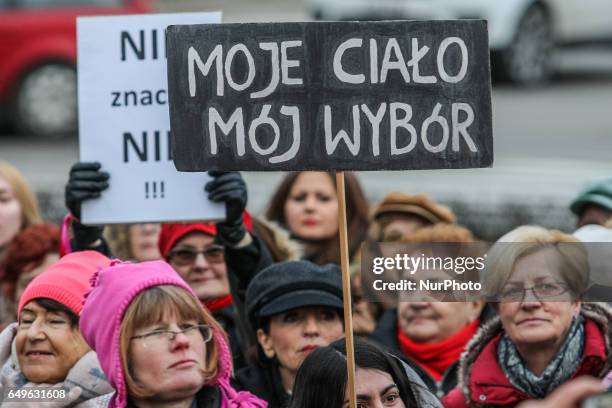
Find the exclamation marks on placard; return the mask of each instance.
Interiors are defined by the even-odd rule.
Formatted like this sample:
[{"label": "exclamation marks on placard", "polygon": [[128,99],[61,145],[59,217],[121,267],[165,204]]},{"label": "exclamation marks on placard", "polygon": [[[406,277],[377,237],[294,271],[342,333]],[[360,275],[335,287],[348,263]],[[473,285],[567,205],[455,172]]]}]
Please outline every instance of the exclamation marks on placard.
[{"label": "exclamation marks on placard", "polygon": [[165,198],[165,185],[164,181],[157,182],[156,180],[151,182],[145,182],[145,199],[150,199]]}]

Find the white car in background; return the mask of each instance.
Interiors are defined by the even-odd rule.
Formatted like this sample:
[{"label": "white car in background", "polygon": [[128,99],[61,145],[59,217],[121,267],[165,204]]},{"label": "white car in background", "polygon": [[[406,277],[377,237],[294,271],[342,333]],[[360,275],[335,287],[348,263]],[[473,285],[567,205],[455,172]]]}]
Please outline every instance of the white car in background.
[{"label": "white car in background", "polygon": [[308,6],[314,18],[318,20],[384,20],[388,19],[433,20],[479,18],[488,20],[490,45],[492,53],[493,72],[496,77],[508,79],[518,84],[527,85],[542,83],[549,79],[553,71],[552,57],[555,46],[589,44],[595,42],[612,44],[612,0],[308,0]]}]

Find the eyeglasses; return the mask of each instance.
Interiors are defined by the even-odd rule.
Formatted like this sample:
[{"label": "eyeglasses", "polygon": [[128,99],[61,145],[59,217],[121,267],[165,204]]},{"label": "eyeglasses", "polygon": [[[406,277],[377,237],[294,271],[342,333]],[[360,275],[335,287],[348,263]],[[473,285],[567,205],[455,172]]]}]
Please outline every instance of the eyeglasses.
[{"label": "eyeglasses", "polygon": [[221,263],[225,261],[224,252],[224,247],[219,245],[213,245],[201,251],[188,248],[180,248],[170,252],[168,259],[180,266],[182,266],[194,263],[199,253],[202,254],[209,263]]},{"label": "eyeglasses", "polygon": [[211,340],[213,335],[211,326],[202,324],[203,325],[192,325],[178,331],[166,330],[157,330],[131,337],[130,340],[142,339],[148,343],[160,343],[171,342],[175,340],[177,335],[183,333],[189,340],[201,340],[205,343]]},{"label": "eyeglasses", "polygon": [[527,291],[531,290],[538,300],[549,300],[564,294],[569,291],[569,286],[563,283],[557,282],[548,282],[544,283],[541,283],[529,288],[516,287],[506,288],[501,292],[500,297],[502,301],[523,301]]}]

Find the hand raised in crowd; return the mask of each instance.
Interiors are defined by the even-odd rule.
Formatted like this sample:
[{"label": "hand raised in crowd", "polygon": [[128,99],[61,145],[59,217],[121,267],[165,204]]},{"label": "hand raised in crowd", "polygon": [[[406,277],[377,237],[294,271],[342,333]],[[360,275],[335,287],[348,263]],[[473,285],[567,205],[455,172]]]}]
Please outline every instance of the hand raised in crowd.
[{"label": "hand raised in crowd", "polygon": [[604,392],[605,388],[600,380],[590,377],[585,376],[568,382],[562,385],[543,400],[532,400],[518,405],[517,408],[576,408],[580,407],[581,402],[588,397]]},{"label": "hand raised in crowd", "polygon": [[80,220],[82,203],[83,201],[100,197],[102,191],[108,188],[108,182],[110,175],[106,172],[100,171],[101,165],[99,162],[78,162],[70,168],[69,180],[66,186],[65,193],[65,197],[66,205],[74,217]]},{"label": "hand raised in crowd", "polygon": [[98,244],[103,232],[103,227],[99,226],[86,226],[80,223],[82,204],[85,200],[94,199],[100,197],[102,192],[109,187],[108,181],[110,177],[108,173],[100,170],[101,166],[100,162],[78,162],[72,166],[70,170],[69,179],[65,189],[65,202],[66,206],[72,214],[79,221],[72,224],[75,250],[90,248]]},{"label": "hand raised in crowd", "polygon": [[232,172],[210,171],[207,173],[213,178],[205,185],[205,190],[208,194],[208,197],[211,201],[225,204],[226,213],[226,217],[224,221],[217,223],[217,233],[216,238],[221,244],[234,247],[241,243],[247,234],[247,231],[243,222],[243,214],[246,208],[247,202],[247,189],[246,184],[239,172]]}]

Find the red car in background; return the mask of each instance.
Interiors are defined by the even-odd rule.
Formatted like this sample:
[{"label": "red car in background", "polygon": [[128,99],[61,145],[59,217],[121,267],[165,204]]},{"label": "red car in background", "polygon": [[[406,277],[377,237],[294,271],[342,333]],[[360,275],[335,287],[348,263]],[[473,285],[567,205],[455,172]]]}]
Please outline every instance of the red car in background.
[{"label": "red car in background", "polygon": [[76,29],[76,17],[87,15],[113,15],[152,12],[151,0],[0,0],[0,113],[4,113],[21,133],[58,137],[77,132]]}]

